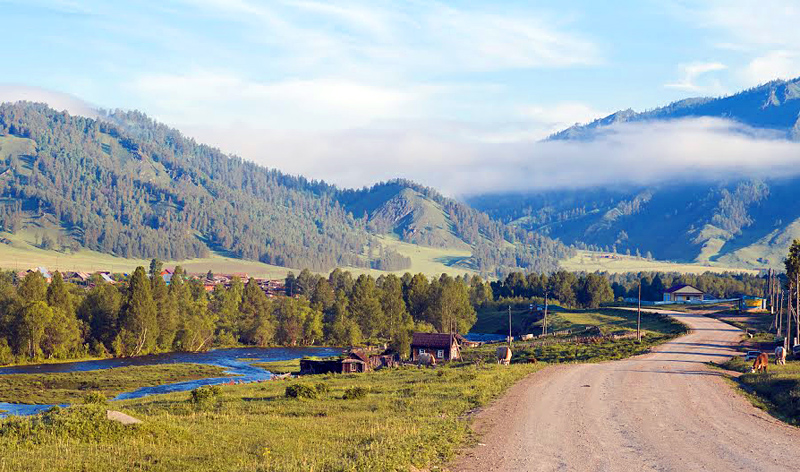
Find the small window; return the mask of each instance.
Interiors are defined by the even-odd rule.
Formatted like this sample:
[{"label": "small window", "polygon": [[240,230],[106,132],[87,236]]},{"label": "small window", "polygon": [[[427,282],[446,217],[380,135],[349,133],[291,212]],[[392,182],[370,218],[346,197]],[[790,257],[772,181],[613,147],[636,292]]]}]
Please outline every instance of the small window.
[{"label": "small window", "polygon": [[442,358],[444,357],[444,350],[437,350],[437,352],[436,357],[441,359]]},{"label": "small window", "polygon": [[423,354],[425,353],[425,349],[424,348],[420,348],[419,350],[419,354]]}]

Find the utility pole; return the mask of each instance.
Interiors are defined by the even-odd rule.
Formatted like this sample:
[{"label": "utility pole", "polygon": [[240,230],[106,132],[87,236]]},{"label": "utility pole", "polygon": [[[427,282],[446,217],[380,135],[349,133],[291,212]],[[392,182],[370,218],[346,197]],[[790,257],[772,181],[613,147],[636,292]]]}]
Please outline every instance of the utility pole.
[{"label": "utility pole", "polygon": [[791,285],[791,281],[790,283],[789,290],[787,294],[788,306],[787,314],[786,333],[784,342],[784,346],[788,353],[791,348],[791,342],[790,338],[791,334],[791,328],[792,308]]},{"label": "utility pole", "polygon": [[794,313],[797,317],[794,321],[795,331],[795,335],[794,339],[800,338],[800,316],[797,311],[800,306],[800,273],[796,273],[794,281],[794,294],[795,298]]},{"label": "utility pole", "polygon": [[545,307],[543,323],[543,335],[547,335],[547,324],[548,304],[548,294],[546,290],[545,293]]},{"label": "utility pole", "polygon": [[641,279],[639,280],[638,295],[637,320],[637,341],[641,343]]},{"label": "utility pole", "polygon": [[509,348],[511,347],[512,343],[512,337],[511,318],[511,307],[509,304],[508,309],[509,333],[508,338],[508,342]]}]

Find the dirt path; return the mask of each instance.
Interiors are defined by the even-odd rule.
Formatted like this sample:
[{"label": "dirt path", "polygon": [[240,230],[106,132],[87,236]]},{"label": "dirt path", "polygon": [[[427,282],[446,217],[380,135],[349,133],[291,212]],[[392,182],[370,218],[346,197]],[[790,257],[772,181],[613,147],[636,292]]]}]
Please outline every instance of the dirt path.
[{"label": "dirt path", "polygon": [[516,385],[501,399],[479,414],[475,426],[483,436],[482,443],[465,452],[449,469],[458,471],[690,471],[800,471],[800,430],[786,425],[754,407],[725,383],[721,372],[704,366],[707,361],[723,361],[734,354],[733,345],[740,340],[740,330],[717,320],[693,314],[669,312],[693,329],[692,333],[657,347],[653,353],[620,361],[592,364],[554,366],[529,377]]}]

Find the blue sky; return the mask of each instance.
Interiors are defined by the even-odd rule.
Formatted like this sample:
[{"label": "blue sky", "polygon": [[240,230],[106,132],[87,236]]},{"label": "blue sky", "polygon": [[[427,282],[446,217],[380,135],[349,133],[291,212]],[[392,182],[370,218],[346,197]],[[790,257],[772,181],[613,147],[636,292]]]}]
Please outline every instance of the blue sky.
[{"label": "blue sky", "polygon": [[[447,167],[467,155],[477,160],[490,158],[497,149],[533,142],[572,123],[590,120],[623,108],[647,109],[690,96],[726,94],[777,78],[800,77],[799,3],[785,0],[748,1],[482,2],[375,1],[347,2],[226,0],[96,1],[0,0],[6,45],[0,67],[0,99],[24,98],[20,86],[68,94],[99,107],[139,109],[204,141],[257,162],[355,187],[393,176],[408,177],[447,188]],[[356,167],[391,159],[403,164],[360,170]]]}]

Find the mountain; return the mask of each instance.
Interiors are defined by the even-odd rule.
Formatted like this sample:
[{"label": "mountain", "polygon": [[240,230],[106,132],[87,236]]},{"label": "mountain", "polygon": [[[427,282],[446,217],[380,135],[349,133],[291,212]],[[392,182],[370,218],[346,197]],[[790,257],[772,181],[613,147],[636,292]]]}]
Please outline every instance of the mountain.
[{"label": "mountain", "polygon": [[[629,186],[508,194],[490,194],[473,196],[466,201],[474,207],[507,223],[552,237],[581,248],[650,254],[656,258],[686,262],[719,262],[728,265],[751,268],[781,267],[783,258],[792,240],[800,237],[800,207],[796,203],[800,190],[800,177],[764,179],[738,179],[706,183],[666,183],[650,186]],[[613,124],[624,122],[661,122],[688,117],[713,117],[730,119],[782,138],[800,140],[800,78],[788,81],[776,81],[726,97],[686,99],[661,108],[641,113],[624,110],[587,124],[574,126],[551,136],[549,140],[591,140]]]},{"label": "mountain", "polygon": [[410,260],[385,242],[394,239],[421,246],[458,249],[471,254],[457,263],[487,274],[498,274],[514,269],[550,270],[571,253],[565,245],[523,229],[503,224],[467,206],[411,182],[394,181],[359,190],[350,190],[268,169],[201,144],[138,112],[106,111],[97,119],[75,116],[33,103],[20,102],[0,104],[0,229],[8,233],[36,232],[40,248],[74,252],[83,248],[124,257],[182,260],[215,253],[287,267],[327,270],[337,267],[368,267],[386,270],[408,269]]},{"label": "mountain", "polygon": [[714,117],[730,119],[758,129],[771,130],[786,138],[800,141],[800,78],[787,81],[778,80],[722,98],[701,97],[684,99],[665,106],[641,113],[637,113],[630,109],[620,111],[585,125],[576,125],[554,134],[547,139],[560,140],[590,139],[605,128],[616,123],[631,122],[661,121],[691,117]]}]

